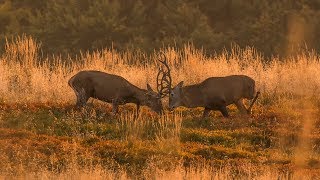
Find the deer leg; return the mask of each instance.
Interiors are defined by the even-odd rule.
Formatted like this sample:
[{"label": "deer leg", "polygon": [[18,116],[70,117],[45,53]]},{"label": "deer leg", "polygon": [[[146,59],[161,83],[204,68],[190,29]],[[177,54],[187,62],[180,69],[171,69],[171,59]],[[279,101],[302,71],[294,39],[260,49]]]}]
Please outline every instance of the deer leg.
[{"label": "deer leg", "polygon": [[76,107],[79,107],[80,108],[84,106],[85,105],[81,102],[81,98],[80,95],[77,95],[77,98]]},{"label": "deer leg", "polygon": [[256,95],[252,101],[251,104],[247,110],[248,114],[251,114],[252,112],[251,113],[252,109],[253,106],[260,94],[259,90]]},{"label": "deer leg", "polygon": [[221,106],[219,109],[219,110],[222,114],[224,117],[228,118],[229,116],[226,106]]},{"label": "deer leg", "polygon": [[138,115],[140,110],[140,104],[139,103],[135,104],[137,105],[136,110],[136,115]]},{"label": "deer leg", "polygon": [[76,98],[77,96],[77,101],[76,106],[80,108],[84,107],[85,106],[87,101],[88,101],[89,97],[89,95],[88,97],[86,93],[83,89],[79,91],[75,90]]},{"label": "deer leg", "polygon": [[208,109],[210,108],[205,107],[202,118],[204,118],[208,116],[211,110],[212,109]]},{"label": "deer leg", "polygon": [[236,102],[235,103],[235,104],[237,108],[240,112],[242,114],[248,114],[247,108],[246,108],[244,104],[243,99],[241,99]]},{"label": "deer leg", "polygon": [[86,97],[81,97],[81,100],[77,102],[76,106],[80,108],[84,107],[86,104],[89,98],[89,97],[84,96]]},{"label": "deer leg", "polygon": [[76,90],[73,86],[72,89],[73,89],[76,96],[76,107],[81,107],[81,100],[80,96],[81,96],[79,92],[77,90],[77,88]]},{"label": "deer leg", "polygon": [[112,112],[114,115],[118,113],[119,112],[118,103],[117,102],[113,102],[112,105]]}]

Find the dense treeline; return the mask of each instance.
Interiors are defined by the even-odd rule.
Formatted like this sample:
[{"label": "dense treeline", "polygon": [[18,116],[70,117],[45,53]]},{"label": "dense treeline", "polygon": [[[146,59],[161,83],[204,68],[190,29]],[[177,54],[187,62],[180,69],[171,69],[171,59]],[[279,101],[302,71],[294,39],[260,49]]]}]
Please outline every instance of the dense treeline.
[{"label": "dense treeline", "polygon": [[229,48],[233,42],[241,46],[253,46],[266,55],[278,54],[283,55],[296,51],[297,47],[306,47],[320,51],[320,42],[317,38],[320,34],[320,0],[93,0],[0,0],[0,40],[2,47],[6,37],[13,37],[24,33],[32,36],[43,43],[42,45],[44,53],[74,54],[82,50],[92,50],[112,47],[118,50],[139,49],[149,52],[155,49],[170,45],[180,47],[186,43],[191,42],[198,48],[202,47],[209,53],[220,51],[224,48]]}]

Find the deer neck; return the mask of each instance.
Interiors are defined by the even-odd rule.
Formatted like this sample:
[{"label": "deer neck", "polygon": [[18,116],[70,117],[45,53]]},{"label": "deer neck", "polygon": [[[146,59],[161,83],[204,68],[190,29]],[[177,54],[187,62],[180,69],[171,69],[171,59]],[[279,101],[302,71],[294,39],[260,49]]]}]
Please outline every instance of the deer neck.
[{"label": "deer neck", "polygon": [[200,97],[201,93],[199,87],[195,85],[190,85],[192,86],[186,86],[181,89],[181,105],[187,107],[195,107],[202,106],[203,102],[202,103],[202,98]]},{"label": "deer neck", "polygon": [[136,90],[135,88],[134,95],[135,100],[136,98],[137,103],[141,105],[145,105],[147,100],[147,95],[146,95],[148,91],[143,89],[137,88]]}]

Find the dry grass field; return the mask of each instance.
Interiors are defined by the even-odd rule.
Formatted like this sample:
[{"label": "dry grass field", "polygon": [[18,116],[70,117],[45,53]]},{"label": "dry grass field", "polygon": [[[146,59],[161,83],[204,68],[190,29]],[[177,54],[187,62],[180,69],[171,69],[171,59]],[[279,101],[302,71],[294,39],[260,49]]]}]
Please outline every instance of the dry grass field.
[{"label": "dry grass field", "polygon": [[[119,53],[111,49],[90,53],[84,53],[77,58],[45,57],[41,56],[41,46],[31,38],[25,36],[7,42],[4,53],[0,58],[0,178],[57,179],[177,179],[320,179],[320,100],[318,96],[320,83],[320,56],[312,52],[305,52],[297,56],[284,59],[273,58],[267,61],[251,48],[241,49],[235,46],[232,52],[226,52],[209,57],[205,56],[203,52],[187,45],[181,50],[166,48],[149,56],[138,52]],[[88,106],[81,110],[74,109],[75,95],[67,83],[68,79],[80,70],[98,70],[122,76],[139,87],[145,88],[148,82],[156,89],[156,77],[159,66],[157,60],[163,52],[168,58],[174,85],[184,79],[185,84],[197,83],[211,76],[224,76],[234,74],[245,74],[255,79],[261,94],[251,116],[242,116],[234,106],[229,106],[231,117],[226,119],[218,112],[212,112],[209,118],[201,119],[202,108],[193,109],[179,108],[173,112],[168,112],[160,117],[144,106],[137,119],[134,115],[135,106],[130,104],[120,107],[120,115],[112,115],[110,105],[96,100],[89,100]],[[167,99],[163,99],[163,103],[167,105]]]}]

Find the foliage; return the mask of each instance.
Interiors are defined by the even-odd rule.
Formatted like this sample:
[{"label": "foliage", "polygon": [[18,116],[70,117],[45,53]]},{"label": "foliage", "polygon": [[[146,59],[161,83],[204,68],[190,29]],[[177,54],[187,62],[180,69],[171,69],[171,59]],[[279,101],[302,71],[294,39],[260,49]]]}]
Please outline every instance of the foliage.
[{"label": "foliage", "polygon": [[0,5],[0,42],[4,44],[5,38],[23,34],[30,35],[43,42],[43,49],[44,53],[68,54],[75,55],[82,51],[112,48],[117,50],[138,49],[147,52],[151,52],[164,46],[182,47],[187,43],[193,43],[195,47],[205,49],[207,53],[220,52],[225,48],[229,49],[232,43],[238,44],[242,47],[253,46],[267,56],[276,55],[287,56],[306,46],[320,52],[320,44],[316,39],[319,35],[320,24],[318,20],[320,16],[319,10],[320,6],[318,0],[282,0],[278,1],[264,0],[259,1],[235,0],[136,0],[129,1],[121,0],[98,0],[94,1],[86,0],[22,0],[1,0]]}]

